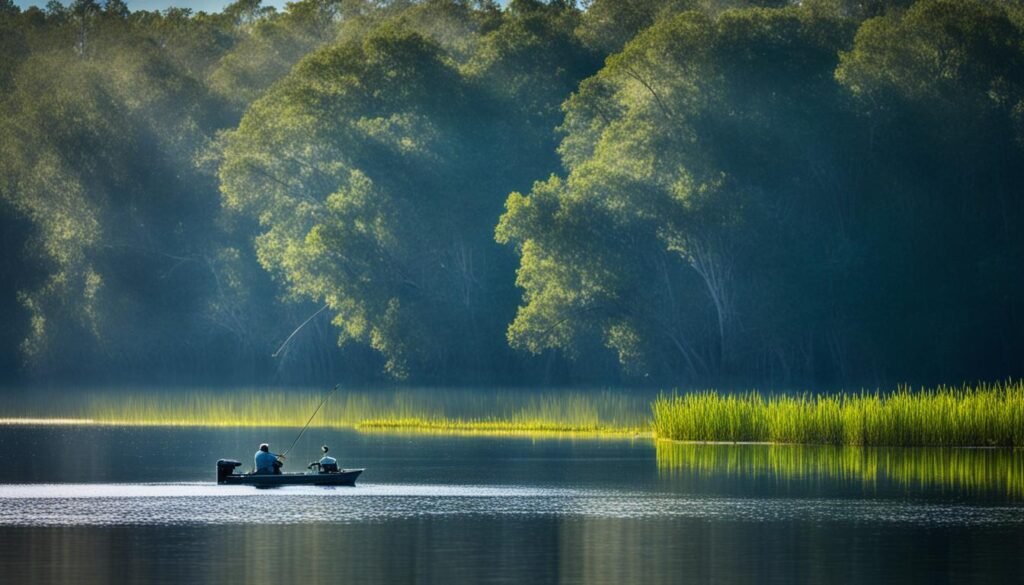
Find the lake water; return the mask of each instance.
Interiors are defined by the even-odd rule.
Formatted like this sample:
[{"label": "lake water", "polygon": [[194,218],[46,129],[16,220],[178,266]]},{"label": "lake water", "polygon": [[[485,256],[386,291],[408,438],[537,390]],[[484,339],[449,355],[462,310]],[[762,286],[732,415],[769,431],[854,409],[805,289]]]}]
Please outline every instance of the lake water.
[{"label": "lake water", "polygon": [[651,440],[399,435],[311,429],[292,451],[285,470],[297,471],[317,457],[320,443],[329,444],[343,466],[367,468],[355,488],[289,487],[267,490],[214,484],[216,458],[236,458],[249,465],[258,442],[269,441],[274,451],[288,447],[297,430],[0,426],[0,450],[6,461],[0,473],[0,580],[4,583],[595,583],[1006,583],[1024,580],[1024,452],[1001,450],[843,450],[800,447],[656,445]]}]

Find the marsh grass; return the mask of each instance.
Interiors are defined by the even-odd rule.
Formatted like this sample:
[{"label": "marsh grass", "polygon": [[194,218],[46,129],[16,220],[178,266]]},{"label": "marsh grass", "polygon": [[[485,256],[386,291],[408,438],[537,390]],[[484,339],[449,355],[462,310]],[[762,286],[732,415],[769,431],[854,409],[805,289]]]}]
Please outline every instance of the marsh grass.
[{"label": "marsh grass", "polygon": [[[910,392],[906,387],[891,393],[765,396],[753,392],[735,395],[712,392],[658,396],[651,404],[649,396],[623,391],[548,391],[439,389],[341,390],[331,397],[310,424],[314,427],[347,427],[381,431],[419,431],[423,432],[645,434],[673,440],[887,446],[1024,446],[1024,382]],[[166,426],[302,427],[325,393],[310,389],[158,390],[133,391],[68,391],[48,397],[35,391],[22,400],[10,400],[0,406],[0,423],[5,419],[73,420],[82,424]]]},{"label": "marsh grass", "polygon": [[[312,427],[410,430],[492,432],[627,433],[649,429],[649,396],[607,391],[556,391],[540,393],[514,390],[481,392],[468,389],[416,389],[353,391],[342,389],[330,397],[311,423]],[[0,409],[0,418],[73,419],[88,424],[168,426],[295,427],[304,425],[324,396],[324,392],[305,390],[271,390],[248,389],[232,391],[174,390],[65,393],[60,401],[40,399]]]},{"label": "marsh grass", "polygon": [[646,432],[646,428],[634,427],[602,426],[598,424],[584,424],[540,418],[523,418],[517,417],[512,419],[470,419],[434,418],[428,419],[416,418],[372,419],[361,421],[356,427],[361,430],[388,429],[434,431],[446,432],[451,431],[461,431],[471,433],[532,433],[536,432],[547,433],[635,434]]},{"label": "marsh grass", "polygon": [[459,436],[470,437],[485,435],[490,436],[518,436],[536,438],[562,438],[608,439],[612,440],[635,439],[648,441],[654,436],[648,428],[604,427],[596,428],[556,425],[545,422],[514,424],[509,421],[499,420],[453,420],[449,419],[429,420],[407,419],[409,420],[372,420],[364,421],[355,428],[362,433],[385,433],[391,435],[406,435],[410,436],[429,435]]},{"label": "marsh grass", "polygon": [[472,395],[473,407],[467,410],[465,402],[459,402],[461,414],[447,414],[375,417],[363,420],[356,426],[360,429],[393,429],[435,431],[461,431],[491,433],[537,432],[554,433],[611,433],[616,434],[637,433],[649,430],[649,421],[644,413],[645,399],[605,391],[589,394],[574,392],[525,395],[501,394],[486,396]]},{"label": "marsh grass", "polygon": [[735,445],[682,443],[659,440],[656,445],[657,464],[660,472],[668,475],[681,474],[767,477],[779,480],[814,480],[827,479],[862,483],[873,486],[881,482],[891,482],[901,486],[917,488],[937,487],[966,492],[1000,493],[1016,498],[1024,497],[1024,450],[1010,449],[928,447],[903,448],[812,445]]},{"label": "marsh grass", "polygon": [[904,386],[890,394],[874,393],[819,395],[780,395],[766,397],[754,392],[737,395],[724,395],[712,391],[681,395],[661,395],[653,402],[653,429],[657,437],[676,440],[882,446],[1024,446],[1024,382],[957,387],[944,387],[914,392]]}]

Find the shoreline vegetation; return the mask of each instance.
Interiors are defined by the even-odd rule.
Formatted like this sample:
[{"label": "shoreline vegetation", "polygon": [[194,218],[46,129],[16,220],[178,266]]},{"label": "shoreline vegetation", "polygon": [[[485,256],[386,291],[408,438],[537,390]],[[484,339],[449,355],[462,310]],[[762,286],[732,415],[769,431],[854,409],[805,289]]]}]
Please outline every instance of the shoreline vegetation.
[{"label": "shoreline vegetation", "polygon": [[[309,423],[314,428],[354,428],[362,431],[488,434],[511,434],[650,435],[650,395],[610,391],[532,392],[517,390],[498,390],[486,394],[462,389],[404,389],[375,391],[343,391],[329,398]],[[302,427],[323,399],[324,393],[307,390],[248,390],[226,391],[190,391],[80,392],[76,397],[55,401],[35,399],[24,403],[10,402],[0,409],[0,424],[66,424],[139,426]]]},{"label": "shoreline vegetation", "polygon": [[[447,434],[566,434],[652,438],[665,442],[878,446],[1024,447],[1024,382],[1011,382],[913,391],[904,386],[890,393],[782,394],[703,392],[653,395],[611,391],[533,392],[505,389],[485,394],[463,389],[346,390],[328,400],[309,423],[314,428],[352,428],[360,431]],[[32,402],[9,402],[0,412],[0,424],[71,424],[145,426],[298,427],[304,425],[325,396],[318,391],[249,389],[233,391],[82,392],[77,398],[55,402],[36,397]]]},{"label": "shoreline vegetation", "polygon": [[[537,392],[502,390],[485,395],[464,389],[344,390],[328,398],[309,426],[391,435],[468,437],[501,436],[544,439],[652,441],[659,476],[679,480],[731,477],[757,477],[776,483],[838,481],[871,489],[888,486],[925,487],[1024,498],[1024,382],[912,391],[905,387],[889,393],[766,395],[753,392],[734,394],[713,391],[661,396],[609,391]],[[36,391],[29,402],[9,402],[0,407],[0,425],[20,425],[268,427],[302,427],[325,395],[319,391],[246,389],[230,391],[173,391],[77,392],[59,403]]]},{"label": "shoreline vegetation", "polygon": [[611,426],[587,423],[573,423],[539,419],[476,419],[426,418],[412,417],[392,419],[371,419],[363,421],[356,426],[357,430],[370,430],[385,431],[389,430],[468,433],[535,433],[572,434],[611,435],[634,435],[653,436],[648,426]]},{"label": "shoreline vegetation", "polygon": [[653,403],[652,427],[657,438],[680,441],[873,446],[1024,447],[1024,381],[956,387],[941,387],[915,392],[904,386],[891,393],[772,395],[767,397],[757,392],[731,395],[710,391],[680,395],[660,395]]}]

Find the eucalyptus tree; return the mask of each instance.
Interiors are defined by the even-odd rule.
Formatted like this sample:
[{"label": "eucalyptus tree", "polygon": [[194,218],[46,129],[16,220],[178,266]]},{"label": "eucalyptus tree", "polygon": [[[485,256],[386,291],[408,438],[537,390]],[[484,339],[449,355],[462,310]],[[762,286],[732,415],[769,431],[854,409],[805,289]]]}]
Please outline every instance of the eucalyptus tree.
[{"label": "eucalyptus tree", "polygon": [[303,0],[289,4],[286,11],[279,13],[260,6],[258,2],[247,5],[241,0],[217,16],[227,20],[236,40],[211,69],[209,75],[209,86],[241,112],[276,81],[288,73],[292,66],[310,51],[335,38],[344,14],[342,0]]},{"label": "eucalyptus tree", "polygon": [[[21,62],[0,99],[3,179],[0,191],[6,210],[31,227],[22,231],[25,241],[14,253],[26,255],[37,268],[18,282],[20,303],[29,317],[21,350],[33,369],[58,375],[116,364],[157,363],[167,357],[172,337],[154,333],[195,321],[181,316],[200,313],[202,281],[177,266],[182,258],[191,257],[209,241],[216,204],[214,184],[195,175],[193,158],[210,138],[216,106],[198,80],[179,69],[168,54],[139,31],[126,27],[121,16],[107,15],[85,3],[71,10],[79,22],[46,24],[50,38],[33,37],[30,56]],[[60,359],[68,354],[84,357],[76,362]],[[141,38],[143,42],[128,52],[124,47]],[[67,25],[79,32],[69,37],[65,35]]]},{"label": "eucalyptus tree", "polygon": [[[246,0],[212,14],[179,8],[130,12],[120,0],[21,9],[0,0],[0,232],[7,255],[0,264],[0,306],[6,317],[0,350],[9,357],[17,343],[34,371],[69,377],[113,371],[205,375],[244,370],[261,379],[302,382],[350,373],[353,380],[376,380],[380,372],[414,381],[527,382],[561,352],[582,358],[572,367],[608,384],[619,380],[614,361],[644,381],[863,384],[1019,375],[1024,339],[1024,255],[1021,145],[1024,140],[1024,13],[1019,2],[928,0],[702,0],[590,2],[511,0],[301,0],[280,11]],[[311,314],[317,314],[303,334],[281,341]]]},{"label": "eucalyptus tree", "polygon": [[508,332],[511,344],[536,352],[549,348],[572,349],[581,338],[595,334],[617,351],[624,366],[643,372],[689,376],[690,380],[733,376],[761,367],[766,352],[789,368],[788,347],[772,346],[776,319],[753,308],[768,303],[775,311],[788,306],[772,281],[796,276],[762,264],[762,260],[799,252],[802,243],[790,228],[799,221],[789,212],[816,198],[827,173],[805,172],[829,157],[834,130],[842,127],[832,69],[852,30],[846,21],[795,8],[727,11],[718,16],[691,11],[661,22],[635,38],[566,103],[565,137],[559,149],[568,175],[537,183],[528,195],[512,194],[497,229],[497,240],[515,245],[521,257],[518,279],[525,300]]},{"label": "eucalyptus tree", "polygon": [[27,57],[29,52],[26,41],[20,9],[10,0],[0,0],[0,88],[5,88],[9,85],[12,75],[22,60]]},{"label": "eucalyptus tree", "polygon": [[872,358],[904,379],[929,371],[935,379],[957,379],[984,371],[992,375],[1015,375],[1023,342],[1024,282],[1019,268],[1024,262],[1024,239],[1018,226],[1024,218],[1020,187],[1024,182],[1024,29],[1018,2],[922,0],[907,9],[866,21],[859,29],[853,47],[844,52],[835,77],[854,96],[862,126],[870,138],[860,155],[868,172],[861,173],[860,205],[874,210],[865,231],[867,265],[876,267],[875,285],[865,292],[863,322],[879,352]]},{"label": "eucalyptus tree", "polygon": [[[261,222],[256,247],[261,264],[283,282],[292,298],[317,300],[330,308],[341,340],[370,346],[386,359],[385,369],[392,377],[488,376],[507,359],[500,334],[503,300],[512,298],[505,252],[493,245],[488,226],[499,211],[509,181],[521,181],[554,168],[554,157],[532,147],[550,142],[560,102],[569,89],[596,66],[593,57],[572,39],[578,13],[573,8],[516,0],[497,24],[457,3],[436,3],[390,18],[362,37],[345,38],[304,58],[291,73],[248,109],[238,129],[227,135],[220,177],[226,207]],[[427,23],[438,23],[479,36],[469,42],[454,43]]]}]

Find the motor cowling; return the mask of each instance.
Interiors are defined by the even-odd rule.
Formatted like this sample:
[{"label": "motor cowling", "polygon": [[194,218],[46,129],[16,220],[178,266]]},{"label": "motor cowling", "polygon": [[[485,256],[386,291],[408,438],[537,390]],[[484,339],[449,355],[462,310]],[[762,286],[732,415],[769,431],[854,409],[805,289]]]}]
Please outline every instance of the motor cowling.
[{"label": "motor cowling", "polygon": [[225,483],[225,478],[228,476],[233,475],[235,468],[241,465],[241,462],[234,460],[221,459],[217,461],[217,483]]}]

